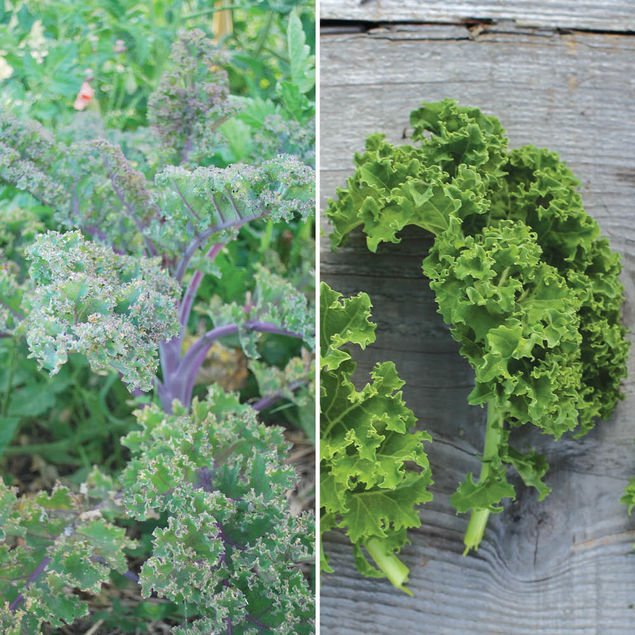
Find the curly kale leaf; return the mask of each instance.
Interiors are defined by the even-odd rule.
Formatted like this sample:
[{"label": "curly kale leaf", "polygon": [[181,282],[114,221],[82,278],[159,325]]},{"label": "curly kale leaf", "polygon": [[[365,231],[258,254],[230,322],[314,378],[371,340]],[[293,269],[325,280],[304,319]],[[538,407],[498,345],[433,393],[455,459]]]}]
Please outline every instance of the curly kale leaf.
[{"label": "curly kale leaf", "polygon": [[121,373],[123,380],[135,389],[150,390],[158,365],[158,345],[167,337],[178,335],[180,328],[177,312],[178,284],[162,270],[156,259],[136,258],[115,253],[106,246],[85,240],[79,231],[62,234],[52,231],[39,236],[28,250],[31,277],[36,287],[29,298],[31,310],[25,322],[27,340],[32,354],[42,366],[54,374],[67,360],[70,352],[84,352],[96,373],[111,368]]},{"label": "curly kale leaf", "polygon": [[129,434],[122,442],[131,450],[132,458],[122,476],[124,505],[132,517],[143,520],[153,515],[167,515],[167,524],[153,532],[153,556],[143,565],[140,576],[143,596],[149,597],[153,592],[185,606],[188,614],[198,618],[175,629],[174,633],[263,632],[309,632],[314,617],[313,594],[297,565],[313,560],[314,526],[312,514],[292,515],[288,505],[286,493],[295,486],[297,478],[292,468],[284,463],[289,449],[280,428],[258,424],[256,412],[248,405],[241,404],[236,396],[213,389],[205,401],[194,400],[190,414],[178,403],[169,416],[154,405],[137,413],[141,429]]},{"label": "curly kale leaf", "polygon": [[354,228],[362,226],[371,252],[382,242],[399,242],[398,231],[411,224],[433,232],[436,241],[422,264],[442,315],[475,372],[475,386],[469,403],[487,405],[490,412],[481,478],[476,484],[470,474],[452,499],[458,511],[484,512],[469,546],[478,546],[488,511],[496,511],[502,498],[515,493],[505,479],[505,463],[515,467],[525,483],[535,486],[543,498],[550,489],[541,481],[547,469],[544,459],[531,452],[525,456],[508,447],[509,428],[531,423],[557,439],[566,431],[588,432],[595,417],[608,417],[621,397],[620,381],[626,374],[627,344],[620,314],[624,291],[619,280],[620,258],[600,235],[599,225],[584,212],[575,177],[555,153],[528,146],[508,152],[505,132],[496,118],[484,116],[477,109],[460,107],[452,100],[423,105],[411,114],[414,143],[395,148],[380,135],[369,136],[365,153],[355,156],[356,170],[328,207],[327,214],[333,224],[332,245],[341,245]]},{"label": "curly kale leaf", "polygon": [[[356,565],[362,574],[375,577],[388,577],[394,585],[404,590],[409,570],[395,555],[407,541],[406,530],[420,525],[417,506],[430,500],[433,496],[426,490],[431,481],[431,473],[423,445],[431,437],[423,431],[411,431],[417,420],[405,404],[400,389],[405,383],[399,378],[392,362],[377,364],[371,373],[371,382],[358,392],[350,379],[357,366],[343,346],[354,344],[364,347],[375,339],[374,333],[375,325],[370,322],[370,301],[366,293],[346,299],[323,282],[321,288],[321,434],[320,464],[321,478],[321,533],[335,527],[344,528],[354,547]],[[380,568],[371,565],[362,551],[363,546]],[[332,572],[327,557],[322,555],[322,569]]]},{"label": "curly kale leaf", "polygon": [[41,492],[34,496],[16,496],[16,489],[8,487],[0,478],[0,594],[0,632],[13,635],[42,632],[44,622],[53,628],[73,623],[77,618],[87,615],[89,607],[85,597],[100,593],[103,584],[110,582],[110,569],[125,573],[128,567],[125,550],[133,546],[133,542],[125,535],[125,529],[110,522],[111,514],[122,515],[116,500],[112,479],[94,469],[77,495],[58,483],[50,493]]},{"label": "curly kale leaf", "polygon": [[248,222],[267,217],[274,221],[290,221],[296,214],[306,219],[314,210],[314,171],[291,155],[280,155],[256,165],[236,164],[225,168],[209,167],[198,167],[192,170],[179,166],[167,166],[155,175],[152,204],[161,211],[148,226],[147,235],[163,250],[173,254],[186,253],[194,234],[196,246],[203,246],[210,242],[226,242],[238,228]]},{"label": "curly kale leaf", "polygon": [[505,414],[505,420],[515,424],[532,423],[557,437],[577,426],[582,368],[579,356],[580,337],[578,312],[580,304],[567,287],[565,280],[554,268],[541,261],[541,250],[526,225],[511,220],[503,220],[473,236],[447,231],[437,239],[424,265],[445,322],[450,324],[453,337],[462,344],[461,351],[475,369],[475,387],[469,398],[473,404],[491,404]]}]

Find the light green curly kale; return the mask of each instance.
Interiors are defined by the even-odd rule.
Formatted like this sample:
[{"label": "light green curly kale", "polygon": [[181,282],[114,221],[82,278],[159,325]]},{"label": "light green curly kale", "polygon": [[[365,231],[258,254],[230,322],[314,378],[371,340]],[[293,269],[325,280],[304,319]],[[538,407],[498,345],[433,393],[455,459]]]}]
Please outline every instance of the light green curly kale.
[{"label": "light green curly kale", "polygon": [[537,453],[522,454],[508,444],[510,429],[530,423],[556,438],[577,428],[580,436],[592,427],[594,417],[608,417],[621,396],[619,384],[625,375],[628,346],[620,320],[623,289],[619,281],[620,258],[600,235],[599,225],[584,212],[576,178],[555,153],[529,146],[510,151],[500,122],[474,108],[459,107],[452,99],[424,105],[411,114],[413,144],[395,147],[376,134],[368,139],[365,153],[356,157],[356,171],[326,210],[333,226],[332,245],[341,245],[354,227],[362,226],[371,252],[382,242],[399,242],[398,231],[411,224],[433,232],[436,241],[422,265],[445,321],[475,372],[475,387],[468,398],[471,404],[488,405],[488,420],[481,478],[476,483],[470,473],[451,499],[458,512],[473,511],[465,542],[467,551],[479,546],[489,513],[499,511],[502,498],[516,495],[506,476],[506,465],[513,465],[526,484],[536,486],[542,499],[550,490],[541,480],[549,466]]},{"label": "light green curly kale", "polygon": [[[335,527],[344,528],[353,545],[356,565],[361,574],[373,577],[387,577],[397,587],[409,593],[405,586],[409,571],[396,555],[407,541],[406,530],[420,525],[417,506],[433,499],[427,488],[431,481],[431,473],[422,442],[430,440],[428,433],[412,430],[416,422],[414,414],[404,404],[400,390],[404,383],[399,377],[392,362],[378,363],[371,373],[371,382],[358,392],[350,379],[357,366],[344,346],[355,344],[363,348],[375,339],[375,325],[369,321],[371,304],[368,295],[361,293],[351,299],[343,297],[323,282],[321,288],[321,385],[320,450],[321,534]],[[322,553],[321,562],[322,570],[332,572],[326,555]],[[373,558],[377,568],[368,561],[363,549]]]},{"label": "light green curly kale", "polygon": [[281,430],[259,424],[254,409],[239,402],[236,396],[214,389],[205,401],[194,400],[190,415],[180,404],[169,416],[153,405],[137,413],[142,430],[130,433],[123,442],[132,452],[132,459],[122,476],[124,505],[131,516],[141,521],[158,514],[168,514],[168,523],[153,533],[153,555],[143,566],[140,576],[143,596],[149,597],[153,592],[187,607],[186,614],[199,617],[178,629],[174,633],[264,632],[312,633],[314,615],[313,594],[298,565],[313,561],[314,525],[312,515],[292,516],[285,496],[298,480],[291,466],[285,465],[288,449]]},{"label": "light green curly kale", "polygon": [[85,239],[79,231],[62,234],[52,231],[40,235],[27,250],[31,276],[36,286],[29,298],[30,310],[24,325],[30,350],[41,366],[54,373],[66,362],[69,352],[83,352],[96,372],[111,368],[121,373],[123,380],[135,389],[150,390],[158,365],[157,350],[161,341],[180,332],[177,304],[180,289],[178,283],[161,268],[159,260],[117,254],[108,247]]},{"label": "light green curly kale", "polygon": [[[131,453],[130,461],[117,481],[94,470],[76,494],[58,484],[52,492],[20,497],[0,479],[0,632],[12,635],[39,633],[45,623],[53,627],[69,624],[88,613],[87,598],[100,592],[102,584],[108,582],[111,569],[140,584],[143,597],[155,597],[157,602],[177,602],[187,618],[174,632],[192,634],[273,632],[307,634],[315,631],[314,600],[312,590],[300,567],[313,565],[315,528],[313,514],[292,515],[287,496],[298,480],[293,468],[286,463],[289,448],[280,428],[259,424],[255,409],[239,402],[238,397],[214,388],[205,401],[194,400],[190,414],[181,404],[169,415],[152,405],[136,413],[140,427],[122,440]],[[114,520],[141,520],[162,519],[152,535],[151,555],[142,565],[139,577],[128,569],[126,550],[134,545]]]}]

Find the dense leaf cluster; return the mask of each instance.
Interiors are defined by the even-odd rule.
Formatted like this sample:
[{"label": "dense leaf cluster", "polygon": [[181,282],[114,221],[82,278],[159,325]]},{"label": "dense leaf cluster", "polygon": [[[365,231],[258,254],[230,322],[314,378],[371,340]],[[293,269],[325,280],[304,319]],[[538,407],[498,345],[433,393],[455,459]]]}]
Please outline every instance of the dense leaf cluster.
[{"label": "dense leaf cluster", "polygon": [[42,492],[33,497],[17,497],[15,489],[8,487],[0,478],[0,593],[2,600],[0,607],[0,630],[9,635],[20,635],[39,632],[44,622],[56,627],[71,623],[88,612],[88,608],[79,593],[68,591],[75,588],[84,594],[96,595],[110,578],[111,569],[125,573],[128,567],[124,550],[134,545],[125,535],[125,530],[108,520],[109,512],[119,513],[112,480],[94,469],[78,494],[61,485],[57,485],[50,494]]},{"label": "dense leaf cluster", "polygon": [[163,142],[179,156],[183,162],[194,156],[205,155],[213,144],[215,129],[236,111],[236,105],[229,101],[229,85],[227,72],[223,67],[227,58],[199,28],[183,33],[172,49],[170,69],[162,75],[158,88],[150,97],[148,103],[148,118],[151,125],[155,127]]},{"label": "dense leaf cluster", "polygon": [[395,147],[376,134],[368,139],[365,153],[356,157],[357,170],[326,211],[333,224],[332,245],[342,245],[351,229],[362,225],[372,252],[382,242],[399,242],[398,231],[411,224],[433,232],[436,240],[423,264],[444,319],[475,372],[475,387],[469,397],[471,404],[487,404],[490,409],[484,468],[477,486],[470,474],[451,500],[458,510],[497,511],[502,497],[515,495],[513,487],[506,481],[505,464],[514,465],[526,483],[536,486],[543,497],[550,491],[541,480],[548,466],[535,452],[524,456],[507,444],[510,428],[530,423],[556,438],[571,430],[584,434],[593,424],[593,417],[608,417],[621,396],[619,384],[626,372],[627,342],[620,320],[623,289],[619,281],[620,258],[600,235],[599,225],[584,210],[575,177],[555,153],[529,146],[509,151],[503,129],[497,119],[449,100],[424,105],[411,114],[413,144]]},{"label": "dense leaf cluster", "polygon": [[25,326],[30,349],[42,367],[55,374],[71,352],[81,352],[86,355],[93,369],[98,372],[113,368],[121,373],[123,380],[132,387],[150,391],[158,365],[159,342],[179,334],[181,328],[177,318],[178,283],[162,269],[158,260],[113,253],[107,246],[85,240],[78,231],[62,234],[51,231],[37,237],[28,251],[31,278],[36,288],[29,298],[31,308]]},{"label": "dense leaf cluster", "polygon": [[[200,166],[191,169],[178,165],[161,166],[151,181],[127,159],[120,148],[104,139],[87,139],[68,143],[54,139],[36,123],[18,121],[10,114],[0,112],[0,180],[28,192],[55,211],[56,221],[63,226],[81,229],[98,240],[107,242],[117,250],[154,256],[159,254],[173,262],[190,245],[193,236],[197,239],[196,250],[249,221],[270,215],[274,221],[289,220],[296,212],[305,217],[311,212],[314,176],[312,169],[292,155],[283,155],[263,161],[258,165],[235,164],[224,168]],[[93,121],[86,119],[88,132],[78,125],[75,135],[90,134]]]},{"label": "dense leaf cluster", "polygon": [[175,633],[264,632],[309,633],[314,620],[313,595],[298,565],[313,561],[313,515],[291,515],[286,495],[298,480],[292,468],[284,463],[288,448],[280,429],[258,424],[255,410],[239,402],[236,396],[214,388],[205,401],[194,401],[190,415],[181,405],[169,416],[153,405],[136,413],[141,428],[122,440],[132,454],[130,462],[116,482],[94,470],[78,495],[59,485],[52,493],[20,498],[0,480],[0,591],[5,603],[0,609],[0,624],[5,632],[18,635],[37,632],[44,621],[54,626],[70,623],[87,612],[86,603],[74,589],[88,595],[97,595],[112,569],[136,579],[127,569],[126,549],[133,545],[123,530],[107,518],[143,520],[160,517],[165,519],[152,535],[152,555],[143,565],[138,579],[144,596],[177,602],[189,618]]},{"label": "dense leaf cluster", "polygon": [[[30,349],[43,367],[55,372],[73,351],[86,353],[94,370],[116,369],[132,389],[150,390],[156,374],[159,344],[173,341],[162,359],[169,367],[161,369],[169,381],[179,374],[184,381],[172,390],[162,388],[162,398],[167,405],[176,397],[188,406],[196,372],[203,359],[189,355],[193,364],[178,367],[183,333],[203,273],[218,273],[211,262],[225,244],[236,237],[238,229],[250,221],[267,218],[273,222],[306,219],[313,211],[314,171],[293,154],[280,154],[272,158],[260,157],[258,164],[239,163],[223,167],[195,163],[210,160],[210,139],[200,131],[215,129],[236,111],[229,95],[222,54],[200,30],[184,32],[173,48],[170,64],[150,104],[150,115],[159,137],[148,136],[136,149],[131,144],[143,137],[119,134],[127,150],[104,138],[104,128],[91,117],[83,117],[55,137],[35,122],[22,122],[7,112],[0,113],[0,181],[27,192],[53,210],[55,221],[71,231],[65,235],[52,232],[38,239],[29,252],[33,262],[30,272],[35,291],[26,298],[24,281],[10,261],[0,267],[0,329],[12,333],[23,319]],[[250,356],[258,356],[255,347],[258,328],[274,329],[310,339],[310,316],[304,296],[262,268],[256,275],[255,304],[244,307],[232,303],[223,313],[232,316]],[[178,307],[180,285],[193,267],[189,287]],[[289,44],[298,47],[305,63],[304,38],[296,34]],[[80,231],[93,241],[82,239]]]},{"label": "dense leaf cluster", "polygon": [[231,231],[247,222],[266,217],[274,221],[288,221],[297,213],[304,219],[313,211],[313,191],[314,175],[313,170],[291,155],[280,155],[256,165],[236,164],[225,168],[207,167],[197,167],[193,171],[181,166],[168,166],[156,175],[152,202],[161,212],[148,229],[147,234],[162,251],[171,255],[181,253],[191,242],[193,233],[203,245],[213,236],[218,240],[226,242]]},{"label": "dense leaf cluster", "polygon": [[[320,430],[321,517],[320,532],[324,533],[336,527],[344,528],[353,545],[356,565],[362,574],[374,577],[388,577],[394,585],[404,590],[408,575],[408,568],[395,555],[407,541],[406,529],[420,526],[417,506],[432,499],[427,487],[431,482],[431,471],[422,443],[431,439],[426,432],[412,430],[416,422],[414,414],[405,406],[400,389],[403,385],[392,362],[377,363],[371,373],[371,381],[358,392],[351,379],[356,367],[347,346],[354,344],[364,348],[375,339],[375,325],[369,321],[371,304],[368,296],[363,293],[347,299],[322,282],[320,295],[321,405]],[[326,555],[322,553],[322,569],[332,571]],[[369,562],[362,547],[369,553],[377,567]]]}]

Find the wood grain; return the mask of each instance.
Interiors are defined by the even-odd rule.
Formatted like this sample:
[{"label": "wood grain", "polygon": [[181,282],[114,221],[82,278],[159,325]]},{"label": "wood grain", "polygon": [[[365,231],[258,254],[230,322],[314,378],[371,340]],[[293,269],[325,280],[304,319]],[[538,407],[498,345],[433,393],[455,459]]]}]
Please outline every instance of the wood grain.
[{"label": "wood grain", "polygon": [[[546,454],[552,467],[546,480],[554,492],[539,504],[535,492],[517,484],[518,498],[491,520],[479,553],[464,558],[461,553],[467,517],[455,515],[448,498],[468,471],[478,473],[484,426],[484,410],[466,405],[474,377],[437,313],[432,294],[419,268],[431,242],[425,232],[409,228],[399,245],[382,245],[375,255],[367,251],[362,234],[354,233],[348,246],[331,253],[327,238],[322,239],[321,278],[345,294],[365,290],[373,300],[378,342],[358,355],[360,379],[376,361],[393,360],[407,383],[404,396],[434,440],[428,447],[434,475],[434,500],[421,510],[422,526],[411,533],[412,544],[403,549],[403,558],[411,570],[412,599],[385,582],[366,579],[356,573],[348,540],[336,531],[327,536],[326,549],[337,572],[321,577],[321,624],[323,633],[540,634],[578,633],[623,634],[635,633],[635,516],[629,519],[619,500],[630,475],[635,477],[635,364],[632,354],[625,398],[610,421],[602,422],[584,439],[563,438],[556,443],[534,431],[518,433],[514,441],[520,446],[530,444]],[[492,28],[475,37],[465,28],[454,26],[410,26],[353,34],[325,34],[321,40],[321,207],[352,170],[352,153],[362,149],[365,135],[381,129],[395,143],[408,132],[408,113],[422,101],[451,97],[499,117],[507,129],[512,147],[531,142],[558,151],[578,176],[587,211],[596,217],[624,261],[623,281],[626,289],[625,322],[635,327],[635,94],[631,69],[635,48],[633,37],[603,34],[559,34],[554,31]]]},{"label": "wood grain", "polygon": [[404,22],[416,22],[459,23],[464,21],[513,20],[516,24],[521,25],[624,32],[635,31],[635,9],[632,0],[578,0],[574,2],[563,0],[515,0],[511,2],[472,0],[320,0],[320,15],[322,20],[353,20],[377,23]]}]

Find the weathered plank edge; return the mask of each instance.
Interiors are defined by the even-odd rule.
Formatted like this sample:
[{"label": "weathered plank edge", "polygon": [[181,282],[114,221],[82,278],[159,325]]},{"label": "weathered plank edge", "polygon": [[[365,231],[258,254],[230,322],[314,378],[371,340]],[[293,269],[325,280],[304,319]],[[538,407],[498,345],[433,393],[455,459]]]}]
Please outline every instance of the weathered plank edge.
[{"label": "weathered plank edge", "polygon": [[602,31],[635,32],[635,11],[632,3],[624,0],[606,0],[602,2],[568,2],[564,0],[541,0],[537,2],[526,0],[516,0],[512,2],[483,2],[471,0],[457,0],[453,2],[445,0],[372,0],[367,2],[356,0],[321,0],[320,5],[320,20],[357,21],[376,23],[407,22],[427,23],[431,22],[452,23],[511,20],[519,25]]}]

